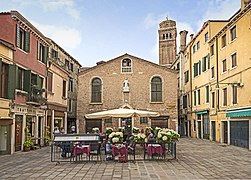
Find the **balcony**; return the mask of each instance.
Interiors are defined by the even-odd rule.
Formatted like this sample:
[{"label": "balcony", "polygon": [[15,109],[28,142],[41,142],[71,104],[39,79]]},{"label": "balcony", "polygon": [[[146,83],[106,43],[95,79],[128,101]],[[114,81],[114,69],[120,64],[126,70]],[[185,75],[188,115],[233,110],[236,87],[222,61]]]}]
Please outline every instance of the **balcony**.
[{"label": "balcony", "polygon": [[26,103],[31,105],[38,106],[39,106],[45,103],[46,102],[46,98],[43,97],[43,93],[42,89],[38,89],[36,86],[33,86],[32,85],[31,90],[27,98],[27,102]]}]

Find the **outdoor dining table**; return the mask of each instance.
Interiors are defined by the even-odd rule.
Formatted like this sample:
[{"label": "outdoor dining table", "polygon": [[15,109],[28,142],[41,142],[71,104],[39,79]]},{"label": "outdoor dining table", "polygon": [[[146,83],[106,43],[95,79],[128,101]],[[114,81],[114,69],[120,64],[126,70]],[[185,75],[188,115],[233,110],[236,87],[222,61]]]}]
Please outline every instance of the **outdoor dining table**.
[{"label": "outdoor dining table", "polygon": [[149,156],[153,156],[154,154],[161,155],[163,154],[163,149],[161,145],[159,144],[147,144],[146,148],[147,152],[147,153]]}]

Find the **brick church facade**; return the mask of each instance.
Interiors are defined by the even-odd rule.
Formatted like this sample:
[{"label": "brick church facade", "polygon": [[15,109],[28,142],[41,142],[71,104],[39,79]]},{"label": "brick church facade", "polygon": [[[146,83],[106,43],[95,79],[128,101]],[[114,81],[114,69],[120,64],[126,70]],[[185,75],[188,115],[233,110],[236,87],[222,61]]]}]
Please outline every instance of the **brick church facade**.
[{"label": "brick church facade", "polygon": [[81,133],[91,132],[92,127],[99,127],[103,132],[106,127],[114,127],[123,126],[130,119],[115,118],[99,119],[86,119],[84,115],[91,113],[123,107],[125,108],[129,108],[159,112],[160,116],[158,117],[134,117],[133,123],[130,125],[143,129],[148,126],[157,127],[155,126],[166,127],[176,130],[178,126],[177,111],[177,72],[171,69],[128,54],[124,54],[106,62],[103,61],[98,63],[93,67],[84,69],[79,73],[78,80],[77,124],[78,124],[77,130]]}]

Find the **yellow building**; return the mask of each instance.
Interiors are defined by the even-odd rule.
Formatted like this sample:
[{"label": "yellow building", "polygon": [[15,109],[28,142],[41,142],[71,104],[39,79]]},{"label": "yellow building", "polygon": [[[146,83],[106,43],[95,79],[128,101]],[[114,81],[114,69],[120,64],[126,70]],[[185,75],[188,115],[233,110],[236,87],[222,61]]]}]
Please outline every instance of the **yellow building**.
[{"label": "yellow building", "polygon": [[182,87],[183,93],[183,109],[186,109],[183,113],[188,115],[185,118],[187,135],[200,138],[209,139],[210,131],[210,119],[209,115],[210,109],[209,100],[210,82],[209,84],[211,78],[210,73],[210,64],[209,47],[208,43],[209,39],[215,35],[226,23],[226,21],[206,21],[203,26],[196,36],[190,35],[191,39],[185,50],[184,68],[183,71],[184,87]]},{"label": "yellow building", "polygon": [[188,136],[206,139],[223,143],[230,144],[251,149],[251,92],[248,86],[251,81],[251,53],[250,49],[251,45],[251,22],[250,1],[242,0],[242,8],[237,12],[227,21],[206,21],[200,31],[195,36],[191,35],[191,39],[184,52],[185,56],[181,62],[181,73],[184,83],[180,88],[182,96],[182,115],[185,119],[185,130]]},{"label": "yellow building", "polygon": [[13,50],[15,50],[13,45],[1,39],[0,40],[0,92],[0,155],[3,154],[12,154],[14,151],[14,137],[15,127],[12,116],[10,115],[11,95],[8,93],[15,92],[10,90],[10,86],[8,86],[8,78],[9,68],[13,63]]},{"label": "yellow building", "polygon": [[251,93],[249,85],[251,81],[251,53],[250,49],[251,45],[251,6],[250,1],[242,0],[242,7],[216,35],[209,41],[211,60],[211,69],[214,65],[216,75],[215,79],[210,81],[211,85],[211,97],[212,101],[210,105],[214,107],[210,112],[211,126],[211,131],[216,133],[216,141],[234,145],[251,149]]}]

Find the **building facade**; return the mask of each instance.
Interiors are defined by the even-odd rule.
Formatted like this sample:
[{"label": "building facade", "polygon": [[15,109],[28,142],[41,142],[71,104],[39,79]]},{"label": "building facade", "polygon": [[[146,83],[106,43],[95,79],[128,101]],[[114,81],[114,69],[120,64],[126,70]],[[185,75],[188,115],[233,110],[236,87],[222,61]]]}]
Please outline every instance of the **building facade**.
[{"label": "building facade", "polygon": [[190,136],[234,145],[250,149],[251,140],[250,135],[250,106],[249,97],[251,97],[249,89],[245,84],[250,80],[251,74],[248,66],[251,55],[249,50],[251,37],[250,28],[250,1],[242,0],[242,8],[232,16],[229,20],[223,21],[209,21],[205,22],[202,28],[195,36],[191,35],[191,39],[184,52],[185,57],[183,62],[181,62],[181,67],[184,65],[180,72],[183,77],[183,83],[180,88],[182,102],[180,108],[180,113],[181,117],[186,117],[185,124],[185,132]]},{"label": "building facade", "polygon": [[43,144],[45,115],[45,110],[41,109],[40,105],[44,103],[45,99],[46,66],[46,62],[48,50],[48,44],[42,33],[37,30],[34,26],[19,13],[16,11],[10,11],[12,12],[0,13],[0,21],[2,25],[0,29],[0,36],[3,40],[7,41],[15,46],[16,51],[14,51],[13,55],[14,67],[9,69],[10,73],[12,76],[12,83],[7,84],[14,90],[11,106],[11,113],[14,120],[15,132],[15,150],[17,151],[22,150],[25,137],[24,128],[28,127],[31,137],[38,139],[34,143]]},{"label": "building facade", "polygon": [[[148,126],[156,127],[157,126],[170,128],[176,130],[178,125],[177,118],[177,72],[166,67],[158,65],[134,56],[127,54],[123,55],[108,61],[97,63],[97,65],[91,68],[85,69],[79,73],[78,80],[78,91],[77,116],[79,123],[79,128],[80,132],[91,132],[92,127],[99,127],[103,132],[106,127],[115,127],[127,125],[131,127],[135,126],[143,129]],[[152,118],[142,117],[136,117],[133,121],[129,118],[124,119],[122,118],[118,119],[114,118],[110,119],[86,119],[85,114],[119,108],[119,107],[143,110],[155,111],[160,113],[159,117]]]},{"label": "building facade", "polygon": [[13,63],[13,51],[15,51],[15,49],[14,45],[5,41],[1,39],[0,40],[0,75],[1,73],[0,82],[0,155],[3,154],[10,154],[14,152],[14,139],[12,135],[12,133],[13,135],[15,130],[14,125],[13,118],[10,112],[10,107],[12,102],[14,91],[15,90],[11,88],[13,87],[8,86],[11,76],[9,73],[10,69],[14,66]]}]

